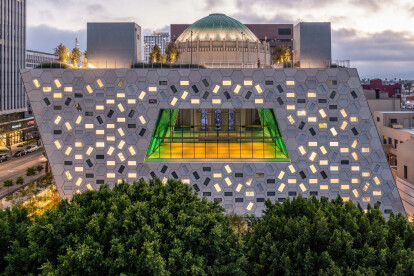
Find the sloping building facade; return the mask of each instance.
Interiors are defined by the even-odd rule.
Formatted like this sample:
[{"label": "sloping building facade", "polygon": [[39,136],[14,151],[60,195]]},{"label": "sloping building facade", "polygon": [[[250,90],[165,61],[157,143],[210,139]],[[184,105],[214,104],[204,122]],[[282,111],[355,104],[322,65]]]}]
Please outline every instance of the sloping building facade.
[{"label": "sloping building facade", "polygon": [[275,201],[300,195],[334,198],[338,195],[361,204],[363,208],[378,203],[385,214],[405,212],[385,155],[356,70],[345,68],[326,69],[83,69],[50,69],[22,70],[22,76],[60,195],[70,199],[75,193],[97,189],[105,183],[112,187],[123,179],[129,182],[157,177],[164,181],[170,178],[182,179],[203,197],[221,203],[227,212],[261,215],[266,199]]}]

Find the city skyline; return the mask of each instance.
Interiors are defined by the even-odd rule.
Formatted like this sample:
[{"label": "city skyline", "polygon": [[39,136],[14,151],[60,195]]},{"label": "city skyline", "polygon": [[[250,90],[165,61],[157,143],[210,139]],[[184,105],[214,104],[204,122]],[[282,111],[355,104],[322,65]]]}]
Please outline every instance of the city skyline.
[{"label": "city skyline", "polygon": [[[86,22],[109,21],[124,21],[135,22],[142,27],[142,36],[147,35],[155,31],[169,31],[169,25],[175,23],[191,23],[213,12],[219,12],[224,13],[235,18],[243,23],[297,23],[303,21],[332,21],[332,47],[334,60],[351,60],[351,66],[358,68],[361,77],[414,78],[414,32],[408,23],[414,15],[414,5],[407,1],[365,1],[361,3],[354,0],[342,1],[331,1],[319,0],[307,1],[299,0],[276,3],[266,0],[258,0],[252,5],[244,0],[225,1],[221,0],[206,0],[193,3],[187,0],[177,1],[173,7],[165,8],[166,1],[153,1],[153,6],[143,5],[143,1],[134,1],[122,0],[115,3],[111,1],[90,1],[86,6],[79,0],[62,1],[58,0],[41,0],[28,3],[28,49],[51,52],[58,43],[62,42],[70,48],[74,47],[74,39],[78,38],[82,49],[86,48]],[[193,13],[182,13],[183,8],[192,9]],[[160,16],[154,18],[154,12]]]}]

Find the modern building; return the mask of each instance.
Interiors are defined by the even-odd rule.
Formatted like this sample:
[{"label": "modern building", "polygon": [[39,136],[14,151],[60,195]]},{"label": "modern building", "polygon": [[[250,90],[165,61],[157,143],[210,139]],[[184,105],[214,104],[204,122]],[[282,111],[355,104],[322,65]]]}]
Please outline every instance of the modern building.
[{"label": "modern building", "polygon": [[331,22],[301,22],[294,27],[293,50],[293,59],[296,64],[302,68],[323,68],[330,67],[332,62],[331,43]]},{"label": "modern building", "polygon": [[26,65],[25,57],[26,53],[26,0],[16,1],[4,0],[0,0],[0,147],[9,147],[30,137],[32,128],[34,124],[33,118],[27,118],[25,112],[27,112],[27,99],[21,78],[19,73],[20,69],[24,69]]},{"label": "modern building", "polygon": [[219,14],[215,13],[203,18],[186,28],[175,41],[180,55],[179,62],[185,64],[199,64],[208,67],[245,67],[249,68],[262,67],[270,67],[271,63],[270,45],[266,42],[261,42],[245,25],[234,19],[223,14]]},{"label": "modern building", "polygon": [[58,62],[58,57],[55,55],[50,53],[46,53],[37,51],[27,50],[26,53],[26,68],[29,69],[34,69],[39,66],[43,64],[50,64],[56,62]]},{"label": "modern building", "polygon": [[388,159],[393,169],[393,173],[396,179],[397,186],[406,211],[409,216],[414,216],[414,111],[396,111],[392,112],[388,111],[386,112],[375,112],[374,116],[379,134],[383,141],[383,145]]},{"label": "modern building", "polygon": [[131,66],[141,60],[141,27],[135,23],[131,23],[87,23],[87,40],[88,64],[97,68],[131,68]]},{"label": "modern building", "polygon": [[401,98],[401,94],[402,86],[400,83],[387,84],[383,84],[383,81],[380,79],[373,79],[372,81],[371,79],[369,84],[363,85],[363,88],[369,90],[376,90],[380,91],[387,92],[389,98],[398,97],[396,98]]},{"label": "modern building", "polygon": [[382,92],[378,90],[377,91],[373,90],[365,90],[364,88],[364,94],[366,98],[371,111],[372,116],[377,111],[400,111],[401,109],[401,103],[400,99],[394,98],[389,98],[388,93],[386,92]]},{"label": "modern building", "polygon": [[148,63],[150,54],[151,53],[154,46],[157,45],[160,47],[162,53],[165,54],[165,51],[167,46],[170,41],[170,36],[168,32],[161,33],[155,32],[152,35],[148,36],[144,36],[144,59],[146,63]]},{"label": "modern building", "polygon": [[[293,50],[293,24],[244,24],[247,28],[251,30],[259,40],[261,42],[268,42],[270,46],[271,52],[275,48],[279,46],[285,46],[292,50]],[[171,24],[170,26],[171,38],[174,43],[176,39],[192,24]]]}]

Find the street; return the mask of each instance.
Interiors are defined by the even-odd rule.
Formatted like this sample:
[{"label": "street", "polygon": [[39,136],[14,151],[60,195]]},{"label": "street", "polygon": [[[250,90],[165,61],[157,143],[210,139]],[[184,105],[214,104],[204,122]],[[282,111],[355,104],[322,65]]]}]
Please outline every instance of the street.
[{"label": "street", "polygon": [[2,185],[4,180],[11,179],[15,181],[17,177],[25,175],[27,168],[35,166],[41,164],[45,167],[45,163],[40,162],[39,159],[43,154],[43,146],[40,149],[34,152],[21,157],[12,157],[7,161],[0,163],[0,185]]}]

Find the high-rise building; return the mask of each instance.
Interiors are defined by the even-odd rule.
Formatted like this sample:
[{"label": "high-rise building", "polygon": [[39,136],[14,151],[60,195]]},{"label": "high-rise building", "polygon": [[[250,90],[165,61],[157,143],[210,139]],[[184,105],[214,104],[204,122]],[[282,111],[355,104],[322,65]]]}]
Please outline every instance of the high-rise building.
[{"label": "high-rise building", "polygon": [[41,52],[37,51],[27,50],[26,53],[26,68],[29,69],[33,69],[44,64],[48,64],[56,62],[58,62],[58,56],[54,55],[55,54]]},{"label": "high-rise building", "polygon": [[0,146],[9,146],[22,141],[29,136],[30,128],[34,125],[33,118],[26,118],[25,113],[27,110],[27,100],[20,74],[20,69],[26,68],[26,0],[0,0]]},{"label": "high-rise building", "polygon": [[170,36],[168,32],[159,33],[157,32],[153,32],[153,34],[148,36],[144,36],[144,58],[145,62],[149,63],[149,57],[153,47],[157,44],[159,46],[163,54],[165,54],[165,52],[167,45],[170,41]]},{"label": "high-rise building", "polygon": [[131,22],[122,23],[118,22],[94,23],[87,23],[87,42],[88,64],[97,68],[130,68],[132,64],[134,64],[141,60],[141,27],[135,23]]}]

